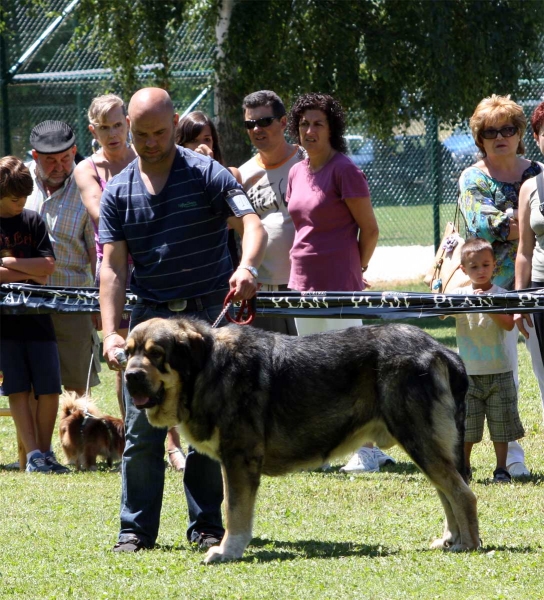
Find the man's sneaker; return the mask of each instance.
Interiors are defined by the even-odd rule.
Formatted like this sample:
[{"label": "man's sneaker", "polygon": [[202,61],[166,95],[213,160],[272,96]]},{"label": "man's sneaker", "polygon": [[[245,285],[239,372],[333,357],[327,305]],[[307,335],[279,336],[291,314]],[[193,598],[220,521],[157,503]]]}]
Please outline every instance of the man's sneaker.
[{"label": "man's sneaker", "polygon": [[126,540],[120,541],[113,547],[113,552],[137,552],[143,549],[149,549],[149,547],[143,544],[138,538],[134,536]]},{"label": "man's sneaker", "polygon": [[384,453],[379,447],[375,446],[373,449],[373,453],[378,463],[379,467],[396,464],[396,460],[392,457]]},{"label": "man's sneaker", "polygon": [[47,464],[45,456],[39,452],[35,452],[30,458],[27,463],[26,468],[26,472],[30,472],[51,473],[52,471],[51,467]]},{"label": "man's sneaker", "polygon": [[340,468],[340,471],[348,473],[357,472],[379,472],[379,464],[374,452],[374,448],[361,447],[351,458],[346,465]]},{"label": "man's sneaker", "polygon": [[49,451],[44,454],[46,464],[50,467],[52,473],[59,474],[63,474],[70,473],[70,469],[65,466],[60,464],[57,460],[53,452]]},{"label": "man's sneaker", "polygon": [[207,550],[213,546],[219,545],[222,540],[222,536],[220,536],[213,534],[202,532],[203,533],[196,534],[191,540],[192,543],[198,545],[198,550]]},{"label": "man's sneaker", "polygon": [[516,478],[524,477],[528,477],[531,475],[530,472],[525,465],[521,462],[515,462],[506,467],[511,477]]}]

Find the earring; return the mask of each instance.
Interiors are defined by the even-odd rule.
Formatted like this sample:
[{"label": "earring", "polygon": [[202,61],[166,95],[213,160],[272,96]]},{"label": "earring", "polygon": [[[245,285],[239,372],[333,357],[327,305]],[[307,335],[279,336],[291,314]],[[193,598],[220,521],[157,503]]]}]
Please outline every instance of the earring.
[{"label": "earring", "polygon": [[97,139],[93,138],[92,142],[91,143],[91,148],[93,153],[97,153],[100,147],[99,143]]},{"label": "earring", "polygon": [[127,147],[131,146],[133,142],[133,138],[130,129],[127,134],[127,139],[126,143]]}]

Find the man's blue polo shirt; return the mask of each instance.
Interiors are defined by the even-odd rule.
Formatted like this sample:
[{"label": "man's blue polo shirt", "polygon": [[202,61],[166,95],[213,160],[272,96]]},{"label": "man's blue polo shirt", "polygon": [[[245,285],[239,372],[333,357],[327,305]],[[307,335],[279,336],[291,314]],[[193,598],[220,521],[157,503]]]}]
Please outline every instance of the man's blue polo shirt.
[{"label": "man's blue polo shirt", "polygon": [[227,230],[226,219],[230,216],[241,216],[254,212],[249,203],[234,214],[225,198],[229,191],[242,189],[229,171],[213,160],[179,146],[166,184],[158,195],[150,194],[142,181],[137,158],[119,174],[111,179],[102,195],[99,226],[100,243],[126,241],[134,263],[134,270],[130,287],[131,291],[143,299],[162,302],[174,299],[203,296],[217,290],[227,289],[233,269],[227,245]]}]

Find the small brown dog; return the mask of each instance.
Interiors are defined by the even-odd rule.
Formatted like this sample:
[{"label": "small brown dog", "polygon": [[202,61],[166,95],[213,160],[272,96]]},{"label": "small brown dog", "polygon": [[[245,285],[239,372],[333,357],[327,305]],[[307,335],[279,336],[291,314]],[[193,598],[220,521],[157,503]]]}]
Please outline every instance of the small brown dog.
[{"label": "small brown dog", "polygon": [[123,452],[125,443],[124,426],[122,419],[102,414],[91,399],[87,397],[77,397],[75,393],[69,392],[62,395],[60,404],[61,412],[59,430],[61,445],[69,463],[75,465],[77,470],[97,470],[96,461],[98,455],[104,456],[110,469],[114,460],[120,460]]}]

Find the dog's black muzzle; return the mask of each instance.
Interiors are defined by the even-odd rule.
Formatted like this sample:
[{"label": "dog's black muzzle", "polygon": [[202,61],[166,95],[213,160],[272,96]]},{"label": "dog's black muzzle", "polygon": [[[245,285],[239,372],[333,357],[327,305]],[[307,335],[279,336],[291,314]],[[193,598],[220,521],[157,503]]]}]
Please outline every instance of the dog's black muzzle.
[{"label": "dog's black muzzle", "polygon": [[162,402],[164,395],[164,388],[163,386],[156,392],[151,389],[147,377],[147,373],[141,369],[131,369],[124,372],[127,390],[131,397],[134,405],[137,409],[141,410],[154,407]]}]

